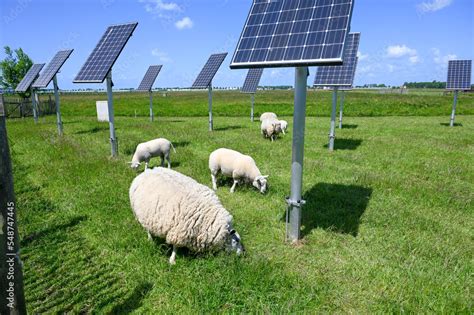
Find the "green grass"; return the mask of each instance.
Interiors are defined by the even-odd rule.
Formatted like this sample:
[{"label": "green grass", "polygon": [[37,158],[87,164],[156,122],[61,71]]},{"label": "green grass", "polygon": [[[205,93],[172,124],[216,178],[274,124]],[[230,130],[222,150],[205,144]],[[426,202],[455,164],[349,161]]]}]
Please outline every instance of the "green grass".
[{"label": "green grass", "polygon": [[[218,105],[223,94],[216,93],[216,114],[221,106],[232,116],[234,111],[243,117],[214,117],[216,132],[207,133],[207,118],[196,117],[162,117],[152,124],[144,117],[116,117],[117,133],[120,144],[119,159],[109,159],[108,126],[95,122],[92,98],[64,102],[65,137],[58,139],[53,117],[45,118],[36,126],[31,119],[7,121],[13,160],[27,304],[30,313],[94,312],[99,313],[241,313],[295,313],[302,312],[369,313],[378,312],[473,313],[473,280],[474,116],[458,116],[459,127],[445,127],[450,117],[346,117],[346,128],[336,131],[336,149],[332,154],[326,149],[329,118],[312,117],[307,119],[304,174],[304,192],[307,204],[304,208],[303,241],[295,247],[284,243],[285,196],[289,194],[291,151],[291,133],[273,144],[260,137],[258,123],[250,123],[245,105]],[[207,185],[211,185],[207,162],[209,152],[220,147],[229,147],[252,155],[263,173],[270,175],[268,194],[262,195],[250,186],[238,187],[235,194],[229,194],[230,182],[222,180],[217,193],[225,207],[233,214],[236,227],[248,251],[240,258],[224,253],[197,256],[184,250],[179,252],[176,267],[168,264],[170,249],[160,242],[149,242],[145,233],[133,216],[128,201],[128,188],[135,175],[126,165],[139,141],[165,136],[176,144],[177,154],[172,155],[173,168]],[[118,114],[126,115],[139,104],[131,102],[129,109],[118,94],[117,99]],[[199,103],[202,99],[182,97],[182,107],[192,109],[191,102]],[[286,113],[287,96],[276,108]],[[370,107],[361,104],[354,112],[364,112]],[[472,111],[474,106],[464,103],[466,111]],[[437,96],[436,104],[443,103],[444,97]],[[167,116],[176,109],[167,109]]]}]

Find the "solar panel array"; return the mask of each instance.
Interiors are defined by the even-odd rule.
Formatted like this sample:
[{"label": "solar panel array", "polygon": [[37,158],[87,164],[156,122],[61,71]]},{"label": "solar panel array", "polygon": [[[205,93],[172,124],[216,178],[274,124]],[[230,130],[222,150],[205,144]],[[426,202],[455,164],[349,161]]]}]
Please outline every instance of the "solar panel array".
[{"label": "solar panel array", "polygon": [[352,86],[355,74],[357,62],[357,55],[360,39],[360,33],[350,33],[347,38],[343,56],[343,65],[337,66],[322,66],[318,68],[314,84],[316,86]]},{"label": "solar panel array", "polygon": [[219,69],[226,57],[228,53],[221,53],[219,54],[215,54],[211,55],[207,62],[196,79],[191,88],[205,88],[209,87],[215,75]]},{"label": "solar panel array", "polygon": [[74,80],[74,83],[102,83],[111,69],[120,54],[134,31],[138,23],[128,23],[130,24],[113,25],[108,27],[100,40]]},{"label": "solar panel array", "polygon": [[353,0],[254,0],[231,64],[231,68],[273,67],[294,66],[309,66],[341,63],[345,39],[349,31],[352,14]]},{"label": "solar panel array", "polygon": [[53,78],[57,73],[65,62],[69,57],[73,51],[74,50],[67,50],[59,51],[53,58],[39,77],[33,84],[32,86],[36,88],[43,88],[47,87]]},{"label": "solar panel array", "polygon": [[39,73],[44,66],[46,64],[33,64],[21,81],[17,86],[15,90],[17,92],[26,92],[31,86],[33,82],[37,77]]},{"label": "solar panel array", "polygon": [[450,60],[448,66],[447,89],[456,90],[471,90],[471,78],[472,64],[472,60]]},{"label": "solar panel array", "polygon": [[162,67],[161,65],[153,65],[148,68],[148,69],[146,73],[137,90],[140,91],[150,91]]},{"label": "solar panel array", "polygon": [[241,90],[241,92],[246,93],[255,93],[259,84],[261,77],[263,73],[263,68],[258,68],[254,69],[249,69],[246,79],[243,86]]}]

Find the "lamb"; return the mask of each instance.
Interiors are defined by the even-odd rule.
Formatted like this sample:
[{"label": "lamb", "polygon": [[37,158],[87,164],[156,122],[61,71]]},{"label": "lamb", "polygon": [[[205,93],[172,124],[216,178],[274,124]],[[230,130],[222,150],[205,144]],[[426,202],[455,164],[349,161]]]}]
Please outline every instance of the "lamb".
[{"label": "lamb", "polygon": [[141,163],[145,161],[145,169],[148,169],[148,164],[151,158],[160,156],[161,160],[161,166],[165,166],[164,165],[165,158],[167,162],[168,168],[171,168],[170,153],[171,147],[176,154],[176,150],[170,141],[166,139],[162,138],[158,138],[147,142],[138,144],[138,145],[132,159],[130,163],[132,169],[137,170]]},{"label": "lamb", "polygon": [[280,121],[275,119],[265,119],[261,124],[261,131],[262,135],[266,138],[270,138],[272,142],[275,140],[278,135],[278,134],[282,132],[282,129]]},{"label": "lamb", "polygon": [[276,114],[271,112],[267,112],[263,113],[260,117],[260,121],[262,122],[267,119],[278,119]]},{"label": "lamb", "polygon": [[219,171],[224,175],[233,178],[234,182],[230,190],[231,193],[234,193],[237,184],[241,181],[249,182],[263,194],[267,189],[267,180],[268,176],[262,176],[253,158],[249,156],[233,150],[221,148],[212,152],[209,157],[209,167],[211,174],[213,189],[217,191],[217,186],[216,177]]},{"label": "lamb", "polygon": [[233,218],[227,210],[223,207],[214,191],[191,178],[175,171],[160,167],[146,170],[135,178],[130,187],[129,194],[131,206],[135,217],[147,232],[150,240],[155,236],[163,239],[174,248],[168,263],[175,264],[177,249],[185,247],[195,252],[211,252],[223,249],[236,252],[239,256],[244,250],[239,234],[232,227]]},{"label": "lamb", "polygon": [[279,120],[281,127],[282,133],[285,134],[286,134],[286,133],[288,126],[288,122],[284,120]]}]

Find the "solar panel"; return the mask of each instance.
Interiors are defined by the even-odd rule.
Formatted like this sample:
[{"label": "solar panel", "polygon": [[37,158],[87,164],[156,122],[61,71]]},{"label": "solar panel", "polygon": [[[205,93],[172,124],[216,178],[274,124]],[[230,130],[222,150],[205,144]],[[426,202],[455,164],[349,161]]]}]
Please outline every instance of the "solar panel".
[{"label": "solar panel", "polygon": [[357,55],[360,39],[360,33],[350,33],[347,38],[343,56],[343,65],[337,66],[322,66],[318,68],[314,84],[316,86],[352,86],[355,74]]},{"label": "solar panel", "polygon": [[191,88],[207,88],[210,84],[221,65],[225,59],[228,53],[221,53],[219,54],[215,54],[211,55],[207,62],[196,79]]},{"label": "solar panel", "polygon": [[44,66],[46,64],[34,64],[28,71],[21,81],[17,86],[15,90],[17,92],[26,92],[31,86],[33,82],[37,77],[39,73]]},{"label": "solar panel", "polygon": [[73,51],[72,49],[70,50],[59,51],[53,58],[39,77],[33,84],[32,87],[39,88],[43,88],[47,87],[53,78],[57,73],[65,62],[69,57]]},{"label": "solar panel", "polygon": [[137,90],[140,91],[150,91],[162,67],[161,65],[153,65],[148,68],[148,69],[144,77]]},{"label": "solar panel", "polygon": [[138,23],[128,23],[130,24],[113,25],[108,27],[106,31],[90,55],[73,82],[76,83],[102,83],[111,69],[120,54],[134,31]]},{"label": "solar panel", "polygon": [[241,92],[246,93],[255,93],[259,84],[263,72],[263,68],[259,68],[255,69],[251,69],[249,70],[245,81],[243,86],[241,90]]},{"label": "solar panel", "polygon": [[345,38],[349,31],[352,14],[353,0],[254,0],[231,63],[231,68],[274,67],[299,66],[309,66],[333,64],[341,64]]},{"label": "solar panel", "polygon": [[447,85],[446,89],[457,90],[471,90],[471,80],[472,60],[450,60],[448,66],[448,72]]}]

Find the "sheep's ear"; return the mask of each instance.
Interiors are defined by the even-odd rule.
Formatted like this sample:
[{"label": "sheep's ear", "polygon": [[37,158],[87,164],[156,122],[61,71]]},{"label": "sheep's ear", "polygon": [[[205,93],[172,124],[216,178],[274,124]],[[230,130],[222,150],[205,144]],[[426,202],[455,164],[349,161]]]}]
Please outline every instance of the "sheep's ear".
[{"label": "sheep's ear", "polygon": [[261,176],[265,179],[269,177],[269,176],[270,175]]}]

